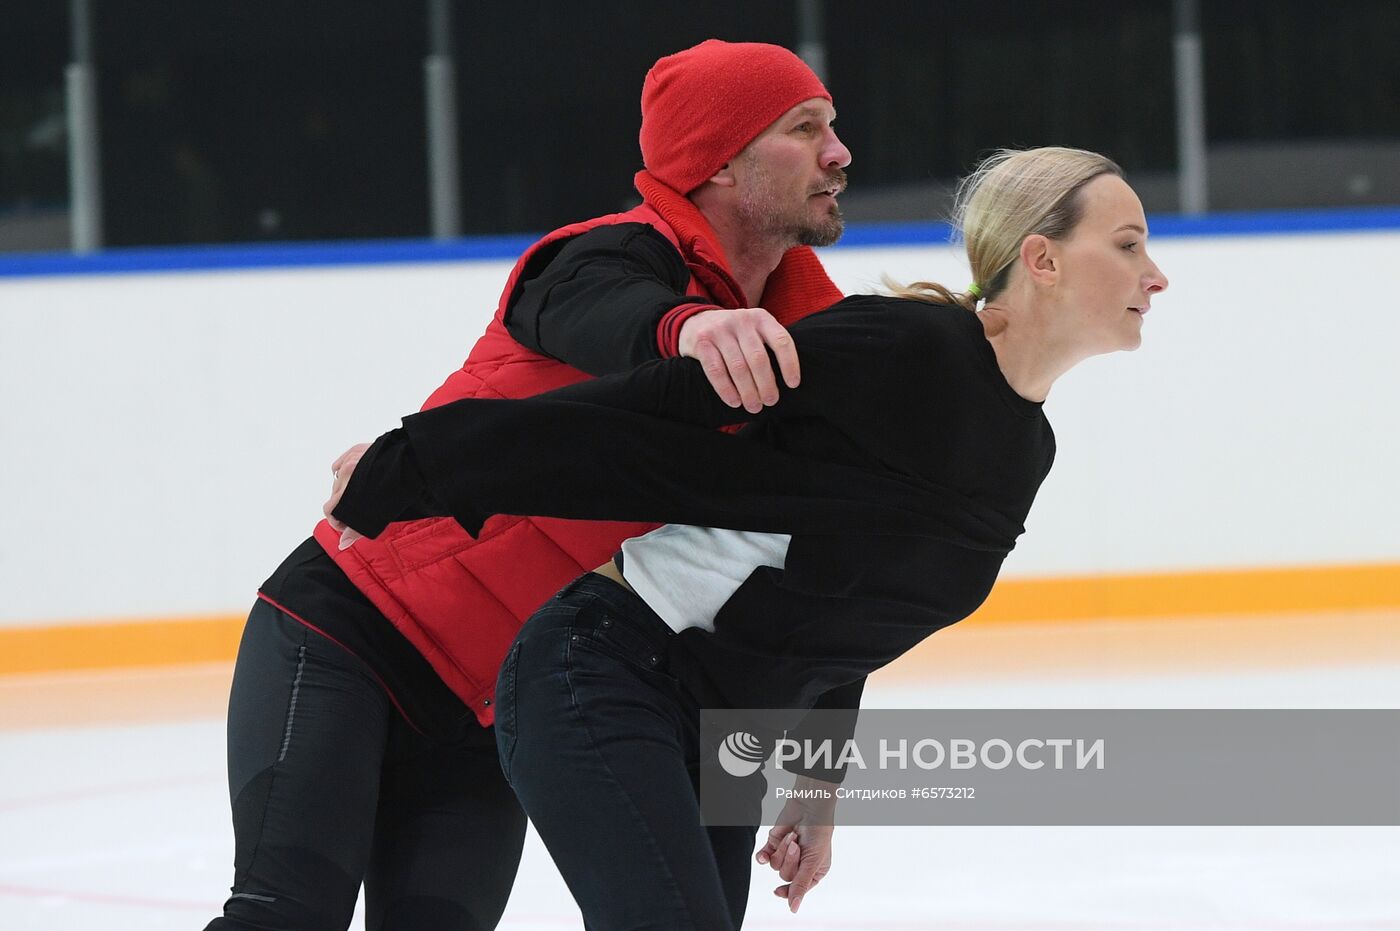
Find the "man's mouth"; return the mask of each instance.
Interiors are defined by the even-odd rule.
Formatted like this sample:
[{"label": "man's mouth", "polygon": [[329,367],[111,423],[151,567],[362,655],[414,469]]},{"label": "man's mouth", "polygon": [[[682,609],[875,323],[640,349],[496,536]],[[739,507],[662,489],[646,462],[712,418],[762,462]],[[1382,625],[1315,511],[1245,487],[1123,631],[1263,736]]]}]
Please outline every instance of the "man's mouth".
[{"label": "man's mouth", "polygon": [[834,200],[846,189],[846,180],[844,176],[839,176],[828,179],[826,184],[812,192],[811,196],[827,196]]}]

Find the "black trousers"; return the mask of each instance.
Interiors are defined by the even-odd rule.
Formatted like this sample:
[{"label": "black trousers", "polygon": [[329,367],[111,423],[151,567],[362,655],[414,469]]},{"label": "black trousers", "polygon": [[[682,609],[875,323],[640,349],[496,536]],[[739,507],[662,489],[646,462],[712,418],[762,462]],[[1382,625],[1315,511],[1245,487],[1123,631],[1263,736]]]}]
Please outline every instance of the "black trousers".
[{"label": "black trousers", "polygon": [[521,856],[526,819],[500,770],[492,729],[476,727],[454,743],[431,742],[408,726],[366,665],[352,654],[261,600],[251,612],[240,646],[231,693],[228,724],[228,767],[236,845],[233,893],[207,931],[344,931],[349,925],[362,881],[365,889],[368,931],[477,931],[496,927],[505,906]]},{"label": "black trousers", "polygon": [[589,931],[640,931],[646,929],[717,931],[740,927],[747,902],[751,863],[764,785],[761,772],[750,779],[752,827],[703,826],[697,796],[701,758],[698,704],[666,668],[667,642],[674,634],[640,598],[601,576],[587,573],[540,609],[523,627],[504,663],[498,680],[496,729],[503,768],[581,909]]}]

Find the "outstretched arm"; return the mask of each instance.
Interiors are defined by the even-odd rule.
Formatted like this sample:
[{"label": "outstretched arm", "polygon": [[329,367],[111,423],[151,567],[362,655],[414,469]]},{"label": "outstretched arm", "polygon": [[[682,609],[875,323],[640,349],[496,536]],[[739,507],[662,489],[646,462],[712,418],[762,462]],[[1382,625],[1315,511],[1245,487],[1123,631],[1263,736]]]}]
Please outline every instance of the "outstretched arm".
[{"label": "outstretched arm", "polygon": [[754,441],[635,412],[570,401],[466,400],[404,419],[405,426],[380,438],[346,478],[343,497],[327,505],[339,522],[374,536],[390,522],[440,514],[452,515],[472,534],[493,514],[529,514],[581,519],[646,520],[748,530],[796,533],[916,533],[926,523],[921,486],[889,474],[798,457]]},{"label": "outstretched arm", "polygon": [[[374,535],[391,521],[432,514],[450,514],[474,533],[492,513],[531,514],[571,518],[652,520],[749,530],[808,533],[915,533],[927,526],[929,485],[889,473],[805,458],[708,428],[752,419],[746,411],[730,408],[713,393],[698,363],[685,358],[651,362],[631,372],[586,382],[523,401],[468,399],[406,417],[402,430],[387,434],[365,455],[341,499],[328,505],[340,522]],[[882,342],[849,342],[843,329],[811,325],[797,338],[809,370],[801,388],[786,390],[771,416],[818,416],[838,424],[866,415],[866,406],[882,401]]]}]

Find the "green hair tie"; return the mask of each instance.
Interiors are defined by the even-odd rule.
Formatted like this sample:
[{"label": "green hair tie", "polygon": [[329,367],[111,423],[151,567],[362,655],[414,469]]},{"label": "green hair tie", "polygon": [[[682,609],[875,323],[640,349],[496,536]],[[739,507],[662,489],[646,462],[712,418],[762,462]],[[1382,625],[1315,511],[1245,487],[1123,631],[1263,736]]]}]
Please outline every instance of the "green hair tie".
[{"label": "green hair tie", "polygon": [[971,283],[966,290],[966,293],[980,300],[982,297],[982,291],[979,285],[975,283]]}]

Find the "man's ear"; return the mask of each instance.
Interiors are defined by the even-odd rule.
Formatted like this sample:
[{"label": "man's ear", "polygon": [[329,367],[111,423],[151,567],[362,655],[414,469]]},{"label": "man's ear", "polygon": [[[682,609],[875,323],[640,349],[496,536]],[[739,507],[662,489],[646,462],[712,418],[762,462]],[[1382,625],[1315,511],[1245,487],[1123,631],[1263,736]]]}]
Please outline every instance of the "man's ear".
[{"label": "man's ear", "polygon": [[1022,242],[1019,253],[1020,260],[1032,282],[1044,285],[1054,283],[1058,277],[1057,250],[1054,243],[1044,235],[1033,234],[1026,237]]},{"label": "man's ear", "polygon": [[733,161],[726,163],[711,176],[706,180],[711,183],[721,187],[733,187],[736,183],[733,167]]}]

